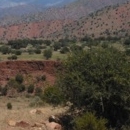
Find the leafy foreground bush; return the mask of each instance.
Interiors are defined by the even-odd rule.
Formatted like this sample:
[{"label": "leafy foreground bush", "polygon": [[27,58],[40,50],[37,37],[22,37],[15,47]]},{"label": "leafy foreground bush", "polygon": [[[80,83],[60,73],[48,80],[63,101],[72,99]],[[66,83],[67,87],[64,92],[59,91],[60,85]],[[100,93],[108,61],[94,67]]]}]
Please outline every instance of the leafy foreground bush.
[{"label": "leafy foreground bush", "polygon": [[86,51],[78,51],[78,55],[75,53],[71,54],[68,58],[63,64],[63,70],[59,76],[59,80],[58,82],[59,86],[64,94],[67,100],[73,103],[73,108],[78,108],[76,109],[82,110],[84,107],[84,111],[95,111],[95,112],[98,117],[102,117],[108,120],[108,126],[111,127],[115,127],[119,130],[123,125],[130,125],[129,120],[130,122],[130,94],[129,96],[130,90],[130,63],[127,58],[126,55],[113,48],[103,48],[101,49],[93,49]]},{"label": "leafy foreground bush", "polygon": [[75,122],[75,130],[107,130],[106,126],[105,126],[107,122],[105,119],[99,119],[92,113],[88,113],[88,112],[83,115],[84,116],[78,117],[76,118],[74,124]]}]

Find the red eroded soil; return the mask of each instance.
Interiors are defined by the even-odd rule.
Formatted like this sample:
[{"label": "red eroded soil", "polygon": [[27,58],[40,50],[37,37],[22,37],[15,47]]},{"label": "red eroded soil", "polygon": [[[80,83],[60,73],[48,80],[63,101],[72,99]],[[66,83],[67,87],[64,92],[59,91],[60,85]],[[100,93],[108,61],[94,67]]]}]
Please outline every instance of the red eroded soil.
[{"label": "red eroded soil", "polygon": [[41,75],[46,75],[46,81],[50,84],[54,84],[56,71],[60,65],[60,63],[56,61],[3,61],[5,62],[0,62],[0,83],[1,85],[5,85],[9,80],[13,78],[18,74],[22,74],[24,77],[24,82],[27,84],[32,84],[30,83],[37,85],[37,86],[42,85],[43,85],[43,82],[39,82],[37,81],[38,77],[43,76]]}]

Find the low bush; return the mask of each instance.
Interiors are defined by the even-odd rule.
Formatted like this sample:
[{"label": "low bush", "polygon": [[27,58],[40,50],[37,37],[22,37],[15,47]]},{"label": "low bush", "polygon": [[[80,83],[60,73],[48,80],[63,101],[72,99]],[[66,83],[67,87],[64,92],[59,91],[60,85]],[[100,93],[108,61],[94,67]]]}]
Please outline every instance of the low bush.
[{"label": "low bush", "polygon": [[15,55],[21,55],[23,53],[19,50],[17,50],[16,52],[15,50]]},{"label": "low bush", "polygon": [[12,105],[9,101],[9,103],[7,103],[7,109],[11,110],[12,109]]},{"label": "low bush", "polygon": [[23,80],[24,80],[22,75],[21,74],[17,74],[15,78],[16,81],[20,84],[22,84]]},{"label": "low bush", "polygon": [[11,55],[13,56],[8,57],[8,60],[17,60],[17,56],[15,55]]},{"label": "low bush", "polygon": [[46,88],[44,91],[43,99],[48,103],[55,105],[61,104],[64,100],[64,97],[61,91],[56,87],[51,86],[51,87]]},{"label": "low bush", "polygon": [[1,88],[1,94],[2,96],[6,96],[7,94],[8,89],[6,85],[5,87]]},{"label": "low bush", "polygon": [[17,92],[21,93],[19,92],[24,92],[25,90],[25,85],[21,84],[19,84],[17,90]]},{"label": "low bush", "polygon": [[27,89],[28,94],[29,93],[33,93],[34,91],[34,85],[29,85]]},{"label": "low bush", "polygon": [[107,130],[106,126],[105,126],[107,122],[105,119],[100,119],[102,118],[98,119],[95,115],[95,114],[87,112],[88,113],[86,113],[82,116],[81,117],[77,117],[74,122],[74,126],[75,128],[73,129],[78,130]]}]

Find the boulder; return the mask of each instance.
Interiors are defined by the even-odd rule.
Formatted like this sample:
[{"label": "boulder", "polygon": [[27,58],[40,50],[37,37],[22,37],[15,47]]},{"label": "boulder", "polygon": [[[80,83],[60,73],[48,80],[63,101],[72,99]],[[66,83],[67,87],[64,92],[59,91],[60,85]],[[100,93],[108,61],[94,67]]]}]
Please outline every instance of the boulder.
[{"label": "boulder", "polygon": [[52,114],[49,118],[49,122],[53,122],[60,123],[60,122],[59,118],[53,115]]},{"label": "boulder", "polygon": [[16,121],[12,120],[10,120],[7,122],[9,126],[15,127],[16,125]]},{"label": "boulder", "polygon": [[42,111],[38,109],[34,109],[30,111],[30,114],[42,114]]}]

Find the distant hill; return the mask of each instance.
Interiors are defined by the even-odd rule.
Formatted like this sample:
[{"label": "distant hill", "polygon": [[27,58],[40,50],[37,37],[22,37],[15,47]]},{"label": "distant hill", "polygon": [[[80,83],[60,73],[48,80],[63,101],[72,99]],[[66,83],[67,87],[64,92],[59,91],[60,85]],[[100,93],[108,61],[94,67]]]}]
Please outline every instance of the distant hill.
[{"label": "distant hill", "polygon": [[[47,0],[43,1],[39,0],[40,1],[33,0],[35,1],[27,4],[25,4],[7,8],[0,8],[0,25],[7,25],[23,23],[33,22],[45,20],[70,19],[74,19],[72,20],[78,19],[81,17],[85,17],[89,14],[94,12],[107,6],[112,6],[118,4],[120,4],[119,5],[128,1],[130,1],[130,0],[62,0],[60,4],[60,0],[59,0],[59,4],[54,3],[55,0],[48,0],[53,3],[51,5],[51,2],[49,7],[49,2],[45,1]],[[22,0],[24,1],[26,0]]]},{"label": "distant hill", "polygon": [[[125,0],[78,0],[65,6],[59,7],[53,7],[46,10],[40,12],[38,11],[34,13],[32,11],[32,13],[28,15],[16,16],[18,17],[12,15],[4,17],[2,19],[0,22],[1,27],[0,28],[0,40],[22,39],[27,38],[32,38],[53,39],[58,39],[67,37],[70,38],[75,38],[75,37],[79,38],[83,37],[87,35],[94,37],[107,36],[122,36],[126,35],[126,36],[130,34],[130,3]],[[125,1],[125,4],[121,4],[124,3]]]},{"label": "distant hill", "polygon": [[[88,35],[95,38],[100,37],[110,37],[108,36],[117,37],[121,37],[130,36],[130,2],[128,2],[128,3],[120,5],[114,6],[109,6],[103,9],[97,11],[93,13],[86,17],[83,17],[77,20],[76,20],[69,24],[64,25],[62,31],[57,31],[55,32],[55,36],[64,36],[72,38],[77,37],[77,38],[79,37],[80,38],[85,36]],[[50,37],[53,37],[54,34],[51,34]]]}]

